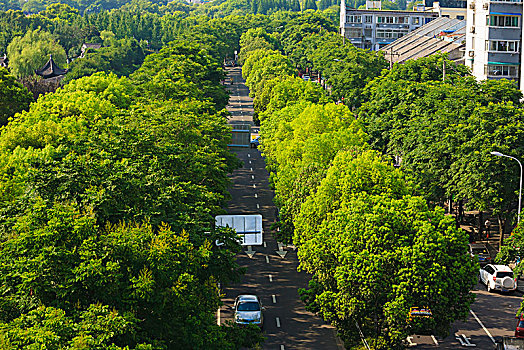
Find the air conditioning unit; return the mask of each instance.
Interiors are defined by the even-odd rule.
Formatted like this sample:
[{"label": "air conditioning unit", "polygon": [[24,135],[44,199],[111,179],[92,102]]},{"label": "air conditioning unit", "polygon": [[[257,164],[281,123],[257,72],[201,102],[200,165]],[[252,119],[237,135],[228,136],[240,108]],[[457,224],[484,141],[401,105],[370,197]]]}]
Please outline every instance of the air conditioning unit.
[{"label": "air conditioning unit", "polygon": [[469,8],[471,9],[475,9],[475,4],[476,3],[472,2],[469,4]]},{"label": "air conditioning unit", "polygon": [[483,9],[486,10],[488,10],[489,6],[489,4],[488,3],[484,3],[483,5]]},{"label": "air conditioning unit", "polygon": [[472,50],[471,49],[468,53],[469,57],[474,57],[474,51]]},{"label": "air conditioning unit", "polygon": [[471,26],[470,29],[470,33],[475,33],[475,26]]}]

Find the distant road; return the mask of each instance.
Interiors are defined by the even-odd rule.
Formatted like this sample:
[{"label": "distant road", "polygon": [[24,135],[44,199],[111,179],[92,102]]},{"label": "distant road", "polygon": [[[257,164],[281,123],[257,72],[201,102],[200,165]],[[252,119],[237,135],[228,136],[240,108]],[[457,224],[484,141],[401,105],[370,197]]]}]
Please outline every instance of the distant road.
[{"label": "distant road", "polygon": [[[270,225],[276,221],[273,194],[269,187],[268,176],[263,158],[258,150],[245,148],[236,151],[244,166],[231,175],[232,185],[230,191],[232,199],[227,208],[228,214],[248,214],[259,213],[263,215],[264,245],[252,248],[257,252],[251,259],[244,252],[238,256],[238,263],[248,271],[239,285],[229,286],[225,291],[226,295],[223,299],[224,304],[220,312],[221,323],[232,319],[232,306],[234,298],[240,294],[257,294],[266,308],[264,329],[265,337],[264,349],[305,349],[332,350],[345,349],[335,335],[335,329],[310,312],[306,311],[304,305],[298,296],[298,289],[307,287],[308,275],[296,271],[298,264],[296,251],[291,248],[280,247],[271,234]],[[252,122],[253,102],[249,96],[239,67],[229,68],[229,77],[233,77],[234,85],[226,84],[231,92],[230,104],[228,108],[232,114],[230,122]]]}]

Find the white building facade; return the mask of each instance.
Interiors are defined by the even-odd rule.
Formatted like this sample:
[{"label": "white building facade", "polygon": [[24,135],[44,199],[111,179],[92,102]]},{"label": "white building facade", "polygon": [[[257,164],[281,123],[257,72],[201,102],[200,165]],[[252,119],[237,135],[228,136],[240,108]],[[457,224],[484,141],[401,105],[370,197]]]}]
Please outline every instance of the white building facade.
[{"label": "white building facade", "polygon": [[522,39],[522,0],[515,1],[467,0],[467,9],[466,50],[465,64],[472,70],[472,74],[479,80],[492,79],[505,79],[514,80],[522,91],[522,71],[521,67]]},{"label": "white building facade", "polygon": [[376,51],[389,44],[399,38],[438,17],[438,13],[413,11],[396,11],[369,9],[363,10],[346,8],[345,0],[341,0],[340,13],[340,34],[348,41],[359,48],[375,50]]}]

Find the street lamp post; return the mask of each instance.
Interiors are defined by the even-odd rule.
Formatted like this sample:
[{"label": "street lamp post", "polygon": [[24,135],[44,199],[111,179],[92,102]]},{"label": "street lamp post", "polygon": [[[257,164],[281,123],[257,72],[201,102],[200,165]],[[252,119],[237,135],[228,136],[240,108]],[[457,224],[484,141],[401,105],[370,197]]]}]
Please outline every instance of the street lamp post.
[{"label": "street lamp post", "polygon": [[510,158],[517,161],[520,167],[520,187],[519,192],[518,211],[518,219],[517,223],[521,222],[520,221],[521,204],[522,184],[523,172],[523,168],[521,163],[517,158],[507,155],[501,153],[496,151],[494,151],[490,154],[497,156]]}]

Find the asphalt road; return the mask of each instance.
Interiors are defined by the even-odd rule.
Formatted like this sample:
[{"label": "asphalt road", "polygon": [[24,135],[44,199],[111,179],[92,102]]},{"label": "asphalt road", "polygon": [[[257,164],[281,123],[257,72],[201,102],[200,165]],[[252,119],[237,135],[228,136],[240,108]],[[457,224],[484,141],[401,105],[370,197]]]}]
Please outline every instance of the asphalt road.
[{"label": "asphalt road", "polygon": [[[264,245],[252,248],[256,252],[251,258],[245,253],[238,255],[238,263],[247,270],[241,282],[225,288],[224,304],[220,311],[220,322],[233,321],[233,313],[231,307],[236,296],[240,294],[257,294],[266,308],[263,331],[265,336],[264,349],[344,349],[339,340],[335,335],[335,329],[310,312],[306,311],[297,290],[306,286],[308,278],[306,274],[297,272],[298,261],[296,251],[291,247],[279,247],[271,232],[271,224],[275,222],[276,211],[272,201],[274,193],[270,189],[264,160],[257,149],[244,148],[236,151],[243,164],[242,168],[236,170],[231,176],[232,184],[230,191],[232,198],[227,208],[228,214],[263,214]],[[252,123],[253,104],[240,73],[240,67],[229,69],[229,76],[235,80],[233,85],[228,84],[231,94],[229,109],[233,113],[229,123],[242,122]]]},{"label": "asphalt road", "polygon": [[[472,304],[470,313],[466,321],[458,321],[454,324],[450,335],[443,339],[436,338],[438,347],[430,337],[414,337],[412,342],[418,344],[412,348],[419,349],[459,349],[473,347],[464,345],[456,337],[461,335],[465,336],[470,344],[474,344],[476,349],[495,349],[494,339],[497,337],[508,336],[513,336],[517,321],[516,322],[515,315],[520,306],[522,299],[521,293],[509,294],[505,294],[497,292],[493,293],[488,293],[484,285],[478,284],[474,293],[476,296],[476,301]],[[465,343],[464,337],[461,341]]]}]

